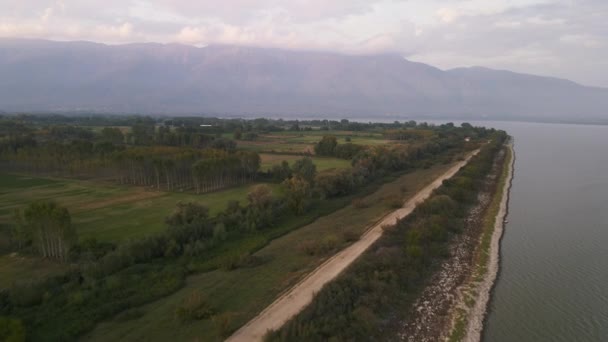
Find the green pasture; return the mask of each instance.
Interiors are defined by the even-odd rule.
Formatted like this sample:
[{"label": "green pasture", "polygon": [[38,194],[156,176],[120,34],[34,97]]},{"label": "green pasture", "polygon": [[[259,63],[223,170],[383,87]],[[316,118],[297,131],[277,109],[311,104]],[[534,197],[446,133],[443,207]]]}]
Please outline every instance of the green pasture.
[{"label": "green pasture", "polygon": [[[351,204],[322,217],[273,241],[253,255],[263,261],[260,265],[228,271],[221,269],[195,275],[188,278],[186,286],[174,294],[139,308],[131,309],[138,314],[136,318],[129,320],[112,319],[99,324],[84,340],[95,341],[118,340],[147,341],[184,340],[221,341],[222,323],[227,324],[229,331],[233,331],[245,323],[272,302],[280,293],[292,286],[317,266],[336,252],[350,243],[345,236],[359,236],[372,224],[392,210],[386,203],[385,199],[396,196],[404,200],[412,196],[446,170],[451,165],[437,165],[429,169],[415,171],[390,181],[362,199],[367,204],[363,207],[355,207]],[[194,293],[201,294],[218,314],[215,318],[187,323],[180,323],[174,318],[176,309]],[[306,244],[320,246],[327,245],[332,247],[312,255],[303,250]]]},{"label": "green pasture", "polygon": [[[297,160],[303,158],[303,156],[283,154],[260,154],[262,160],[261,169],[263,171],[269,170],[275,165],[280,165],[283,161],[287,161],[291,166]],[[312,157],[313,163],[316,165],[317,171],[322,171],[332,169],[349,168],[351,164],[349,160],[347,160],[336,158],[316,157]]]},{"label": "green pasture", "polygon": [[[225,209],[228,200],[237,200],[244,204],[248,193],[252,185],[245,185],[216,192],[199,195],[188,193],[160,192],[152,190],[87,181],[42,178],[7,174],[0,174],[0,224],[10,223],[15,209],[21,209],[34,200],[54,200],[68,208],[80,238],[94,237],[100,240],[114,242],[131,238],[136,238],[160,231],[165,228],[164,220],[173,210],[178,202],[198,202],[209,207],[212,216]],[[270,184],[277,192],[279,185]]]}]

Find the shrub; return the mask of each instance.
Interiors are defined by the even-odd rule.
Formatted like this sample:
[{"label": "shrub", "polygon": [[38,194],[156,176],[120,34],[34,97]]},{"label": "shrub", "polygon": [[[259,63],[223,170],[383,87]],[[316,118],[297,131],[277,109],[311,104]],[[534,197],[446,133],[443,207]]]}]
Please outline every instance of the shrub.
[{"label": "shrub", "polygon": [[345,230],[342,234],[345,242],[354,242],[359,240],[360,239],[360,235],[356,232],[352,230]]},{"label": "shrub", "polygon": [[369,207],[370,204],[369,203],[366,199],[362,198],[356,198],[352,200],[352,204],[354,208],[360,209]]},{"label": "shrub", "polygon": [[401,208],[403,205],[403,201],[401,197],[397,195],[389,195],[391,196],[386,196],[384,199],[384,203],[391,208],[398,209],[396,208]]},{"label": "shrub", "polygon": [[191,321],[197,320],[201,320],[209,318],[213,315],[214,311],[208,303],[206,299],[198,292],[195,292],[190,294],[187,298],[183,300],[182,304],[176,308],[175,313],[175,317],[179,322],[184,323]]},{"label": "shrub", "polygon": [[19,320],[0,316],[0,340],[7,342],[24,342],[26,339],[26,331],[21,321]]},{"label": "shrub", "polygon": [[132,310],[127,310],[120,313],[114,317],[114,321],[121,322],[129,321],[141,318],[144,314],[145,313],[141,310],[137,309],[130,309]]},{"label": "shrub", "polygon": [[225,312],[218,315],[213,316],[212,320],[217,331],[218,335],[224,338],[228,337],[232,331],[232,325],[234,313],[230,312]]}]

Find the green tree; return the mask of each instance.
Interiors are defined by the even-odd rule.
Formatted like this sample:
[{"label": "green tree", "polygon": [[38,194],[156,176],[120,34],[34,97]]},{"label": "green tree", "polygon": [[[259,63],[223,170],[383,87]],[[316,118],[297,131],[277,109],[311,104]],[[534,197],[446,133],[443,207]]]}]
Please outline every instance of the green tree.
[{"label": "green tree", "polygon": [[235,140],[240,140],[242,137],[242,132],[241,128],[236,128],[234,132],[233,136]]},{"label": "green tree", "polygon": [[306,210],[310,201],[311,195],[311,188],[310,183],[305,180],[299,176],[295,176],[285,180],[282,184],[285,189],[285,196],[288,206],[298,215],[303,214]]},{"label": "green tree", "polygon": [[310,184],[314,184],[314,179],[316,175],[316,166],[313,162],[311,158],[305,157],[295,162],[292,168],[293,174],[299,176],[305,180]]},{"label": "green tree", "polygon": [[7,342],[24,342],[26,339],[26,331],[23,325],[20,320],[2,316],[0,316],[0,340]]},{"label": "green tree", "polygon": [[278,181],[282,181],[291,177],[292,173],[292,171],[287,161],[283,160],[280,165],[274,165],[272,169],[272,174],[274,179]]},{"label": "green tree", "polygon": [[273,212],[272,208],[274,199],[270,187],[264,184],[253,186],[253,189],[249,192],[248,196],[249,205],[247,213],[247,224],[250,230],[258,229],[270,225],[273,220]]},{"label": "green tree", "polygon": [[337,140],[335,136],[324,136],[321,141],[320,141],[316,144],[314,148],[315,152],[317,155],[326,156],[333,156],[335,152],[336,147],[338,144]]},{"label": "green tree", "polygon": [[32,203],[20,213],[17,213],[17,237],[21,240],[20,245],[32,243],[38,251],[43,257],[57,259],[65,261],[67,260],[70,248],[77,239],[76,232],[71,224],[71,218],[67,209],[58,205],[53,201],[42,201]]},{"label": "green tree", "polygon": [[123,144],[124,142],[124,135],[120,129],[115,127],[104,127],[101,132],[103,142],[109,142],[115,144]]}]

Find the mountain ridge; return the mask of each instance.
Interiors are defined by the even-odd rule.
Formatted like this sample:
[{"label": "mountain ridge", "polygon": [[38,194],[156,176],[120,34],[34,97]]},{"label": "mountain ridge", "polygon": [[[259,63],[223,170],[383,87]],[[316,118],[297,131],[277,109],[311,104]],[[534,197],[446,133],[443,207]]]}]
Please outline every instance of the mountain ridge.
[{"label": "mountain ridge", "polygon": [[237,115],[288,115],[402,116],[505,119],[514,118],[569,120],[603,118],[608,104],[608,89],[584,86],[568,80],[479,67],[459,68],[444,70],[423,63],[409,61],[398,54],[350,55],[323,51],[302,51],[229,45],[213,45],[198,47],[180,44],[141,43],[118,45],[108,45],[83,41],[61,42],[42,40],[0,39],[0,103],[0,111],[46,111],[65,112],[84,111],[116,113]]}]

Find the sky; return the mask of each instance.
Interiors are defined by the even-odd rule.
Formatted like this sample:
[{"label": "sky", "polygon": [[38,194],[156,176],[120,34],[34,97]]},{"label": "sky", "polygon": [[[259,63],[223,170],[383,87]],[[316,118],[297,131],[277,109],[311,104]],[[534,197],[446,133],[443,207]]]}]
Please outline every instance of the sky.
[{"label": "sky", "polygon": [[0,0],[0,37],[49,39],[56,40],[85,40],[111,44],[140,42],[179,43],[201,46],[217,43],[298,49],[333,51],[352,54],[398,53],[411,60],[427,63],[443,69],[471,66],[479,66],[567,78],[586,85],[608,87],[608,0],[289,0]]}]

